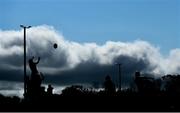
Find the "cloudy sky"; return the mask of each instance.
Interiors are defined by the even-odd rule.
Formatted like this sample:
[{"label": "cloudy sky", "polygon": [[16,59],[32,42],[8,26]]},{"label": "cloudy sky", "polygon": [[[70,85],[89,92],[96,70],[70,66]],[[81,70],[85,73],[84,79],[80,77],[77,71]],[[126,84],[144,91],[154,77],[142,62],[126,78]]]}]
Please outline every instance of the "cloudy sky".
[{"label": "cloudy sky", "polygon": [[[104,78],[107,74],[111,75],[114,82],[117,83],[117,79],[118,69],[115,63],[122,63],[122,76],[123,84],[126,85],[131,84],[134,72],[138,70],[144,73],[150,73],[156,76],[161,76],[168,73],[180,73],[180,2],[176,0],[97,0],[41,0],[37,1],[33,0],[2,0],[0,3],[0,83],[1,84],[0,91],[7,95],[8,93],[14,94],[14,90],[17,95],[22,94],[23,66],[23,30],[18,26],[21,24],[30,25],[33,27],[27,30],[27,58],[40,56],[41,60],[37,67],[45,76],[44,84],[52,83],[56,86],[61,86],[80,83],[83,84],[102,84]],[[57,49],[52,48],[54,43],[59,44]],[[29,67],[27,65],[27,74],[30,75]]]}]

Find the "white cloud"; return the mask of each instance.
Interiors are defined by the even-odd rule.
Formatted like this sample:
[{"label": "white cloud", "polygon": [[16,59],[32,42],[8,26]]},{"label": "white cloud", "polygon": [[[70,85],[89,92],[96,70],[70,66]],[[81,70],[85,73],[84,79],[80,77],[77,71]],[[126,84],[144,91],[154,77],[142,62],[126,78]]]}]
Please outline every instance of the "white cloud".
[{"label": "white cloud", "polygon": [[[40,69],[43,73],[51,75],[61,73],[65,71],[70,71],[75,68],[81,64],[85,64],[89,65],[89,63],[96,64],[100,66],[103,65],[114,65],[115,62],[123,62],[123,58],[128,57],[128,62],[131,67],[125,66],[129,70],[137,67],[136,63],[140,62],[144,62],[145,67],[141,68],[143,72],[150,72],[158,74],[175,73],[180,73],[180,49],[174,49],[170,51],[169,57],[164,57],[160,52],[159,48],[145,41],[138,40],[131,42],[120,42],[107,41],[104,45],[99,45],[95,43],[79,43],[72,41],[67,40],[63,37],[61,33],[55,30],[52,26],[43,25],[39,26],[33,27],[27,30],[27,58],[30,58],[31,56],[42,57],[39,65]],[[23,70],[23,30],[17,31],[12,30],[4,31],[0,30],[0,59],[1,63],[0,66],[5,65],[11,67],[11,69],[18,69]],[[58,44],[58,48],[54,50],[53,46],[54,42]],[[121,61],[117,60],[121,58]],[[131,60],[134,62],[131,64]],[[5,68],[2,69],[5,70]]]}]

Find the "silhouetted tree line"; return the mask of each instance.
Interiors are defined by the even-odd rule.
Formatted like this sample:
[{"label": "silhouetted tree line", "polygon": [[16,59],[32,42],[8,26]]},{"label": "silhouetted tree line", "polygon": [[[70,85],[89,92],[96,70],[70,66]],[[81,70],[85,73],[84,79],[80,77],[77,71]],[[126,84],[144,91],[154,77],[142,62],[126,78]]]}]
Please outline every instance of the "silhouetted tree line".
[{"label": "silhouetted tree line", "polygon": [[17,96],[5,96],[1,94],[0,95],[0,105],[4,105],[13,104],[18,104],[23,100],[21,99]]},{"label": "silhouetted tree line", "polygon": [[[157,95],[162,94],[172,96],[170,95],[176,96],[180,96],[180,75],[170,75],[170,74],[160,77],[162,78],[156,79],[149,77],[141,76],[140,72],[136,72],[134,81],[136,86],[136,90],[135,90],[131,88],[120,90],[122,91],[116,89],[115,85],[111,79],[111,78],[108,74],[105,78],[103,85],[104,87],[100,90],[98,91],[92,88],[93,87],[86,88],[82,86],[84,85],[74,85],[67,87],[64,89],[63,89],[61,94],[53,94],[53,89],[54,89],[49,83],[47,90],[48,91],[45,91],[45,87],[41,87],[40,89],[40,93],[37,94],[39,95],[32,95],[40,97],[47,96],[59,95],[60,96],[94,96],[111,95],[115,95],[117,96],[121,94],[119,93],[127,93],[147,95],[151,94],[155,94]],[[2,95],[0,95],[0,104],[7,103],[15,103],[22,102],[20,98],[16,96],[11,97],[7,97]],[[13,102],[8,102],[8,101],[12,101]],[[30,92],[30,94],[32,93],[34,92]]]},{"label": "silhouetted tree line", "polygon": [[[83,87],[83,85],[74,85],[67,87],[64,89],[63,89],[61,94],[56,94],[56,95],[67,96],[81,96],[92,95],[92,96],[104,94],[117,94],[120,92],[126,93],[125,92],[148,94],[154,93],[158,94],[159,93],[172,94],[177,96],[179,95],[180,97],[180,75],[170,75],[170,74],[160,77],[162,78],[156,79],[149,77],[142,76],[141,77],[140,72],[136,72],[134,81],[136,86],[136,90],[134,90],[130,88],[121,90],[122,91],[117,90],[117,89],[115,86],[115,85],[111,79],[111,78],[108,74],[105,78],[103,86],[104,86],[101,90],[97,91],[92,88],[93,87],[87,88]],[[41,87],[40,90],[40,92],[38,96],[42,96],[47,95],[47,96],[54,95],[53,93],[53,89],[54,89],[49,83],[47,90],[48,91],[45,91],[45,87]],[[13,99],[17,101],[14,102],[20,102],[20,98],[16,96],[11,97],[7,97],[7,98],[2,95],[0,95],[0,102]],[[39,87],[41,86],[39,85],[38,85]],[[32,94],[34,92],[33,90]],[[34,85],[33,87],[35,87]]]},{"label": "silhouetted tree line", "polygon": [[135,90],[130,87],[131,88],[120,90],[122,91],[116,89],[115,85],[111,79],[111,78],[109,75],[105,77],[105,80],[103,85],[104,87],[104,89],[99,91],[96,91],[92,89],[91,90],[83,87],[84,86],[78,85],[73,85],[64,89],[61,95],[71,96],[80,95],[115,95],[117,96],[122,94],[123,93],[127,93],[126,95],[130,94],[150,95],[158,96],[162,95],[173,96],[180,96],[180,75],[165,75],[160,78],[156,78],[143,76],[139,73],[141,72],[136,72],[134,82],[136,86],[136,90]]},{"label": "silhouetted tree line", "polygon": [[[16,96],[9,97],[1,95],[0,96],[0,106],[15,106],[15,108],[19,108],[23,106],[25,110],[26,108],[30,109],[29,106],[33,106],[39,108],[38,105],[45,105],[46,108],[42,108],[42,109],[46,109],[51,108],[52,105],[56,105],[53,103],[56,103],[63,102],[59,105],[64,106],[76,106],[77,108],[76,102],[79,98],[83,98],[85,100],[82,102],[90,101],[92,100],[87,98],[92,97],[97,99],[100,98],[99,102],[102,101],[102,103],[100,104],[106,105],[105,101],[108,100],[108,97],[114,97],[123,99],[130,99],[128,100],[124,100],[126,103],[126,101],[130,102],[135,101],[139,101],[139,100],[135,98],[143,97],[145,101],[145,103],[148,98],[144,98],[144,96],[153,96],[154,100],[157,100],[160,97],[179,97],[180,95],[180,75],[166,75],[158,79],[157,79],[150,77],[146,77],[141,75],[139,71],[135,73],[134,81],[136,86],[136,90],[129,88],[121,90],[122,91],[116,89],[115,85],[111,79],[110,75],[107,75],[105,78],[102,89],[98,91],[91,87],[85,87],[82,85],[74,85],[67,87],[63,89],[61,94],[54,94],[53,92],[53,88],[50,84],[45,92],[45,87],[41,89],[40,93],[37,94],[39,95],[33,95],[36,93],[32,93],[34,94],[28,98],[20,98]],[[167,103],[167,98],[163,98],[163,100],[160,100],[160,104],[155,102],[153,107],[155,108],[158,106],[155,104],[161,105],[160,107],[164,108],[168,108],[170,109],[174,107],[179,108],[180,106],[176,107],[174,104],[173,100],[177,100],[177,98],[169,99],[171,104],[166,104],[168,105],[164,104]],[[134,108],[138,106],[133,104]],[[55,108],[59,110],[59,107]],[[144,105],[143,103],[140,105]],[[128,105],[131,106],[132,108],[132,105]],[[146,107],[145,105],[144,108]]]}]

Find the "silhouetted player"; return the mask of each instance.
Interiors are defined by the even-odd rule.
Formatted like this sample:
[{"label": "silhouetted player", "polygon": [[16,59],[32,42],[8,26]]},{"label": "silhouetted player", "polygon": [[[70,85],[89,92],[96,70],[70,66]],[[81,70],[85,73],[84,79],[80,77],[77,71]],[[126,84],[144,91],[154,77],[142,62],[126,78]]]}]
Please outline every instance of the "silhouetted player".
[{"label": "silhouetted player", "polygon": [[41,91],[41,83],[43,79],[43,76],[41,72],[39,73],[37,69],[37,64],[39,63],[40,59],[40,57],[38,57],[38,61],[36,62],[32,61],[34,60],[34,56],[30,59],[29,60],[29,66],[31,70],[31,76],[29,80],[28,89],[28,93],[29,91],[30,96],[34,97],[38,97],[36,96],[40,95]]},{"label": "silhouetted player", "polygon": [[34,56],[30,59],[29,60],[29,66],[31,70],[32,74],[33,75],[38,73],[37,66],[36,66],[39,62],[40,61],[40,57],[38,57],[38,61],[36,62],[33,61],[34,57]]}]

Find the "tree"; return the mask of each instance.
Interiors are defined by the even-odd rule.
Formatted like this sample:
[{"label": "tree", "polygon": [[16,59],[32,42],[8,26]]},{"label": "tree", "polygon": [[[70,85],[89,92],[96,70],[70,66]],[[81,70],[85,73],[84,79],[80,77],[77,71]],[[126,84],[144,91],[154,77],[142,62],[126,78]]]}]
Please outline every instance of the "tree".
[{"label": "tree", "polygon": [[105,87],[105,91],[109,93],[115,93],[115,85],[112,81],[109,75],[108,74],[105,78],[104,87]]}]

